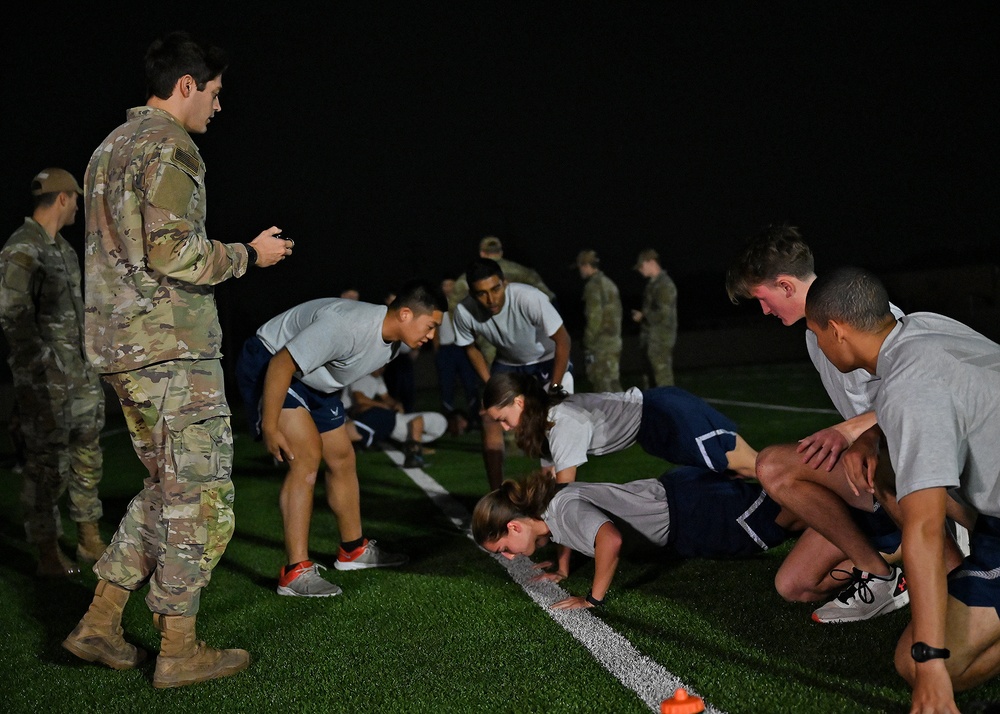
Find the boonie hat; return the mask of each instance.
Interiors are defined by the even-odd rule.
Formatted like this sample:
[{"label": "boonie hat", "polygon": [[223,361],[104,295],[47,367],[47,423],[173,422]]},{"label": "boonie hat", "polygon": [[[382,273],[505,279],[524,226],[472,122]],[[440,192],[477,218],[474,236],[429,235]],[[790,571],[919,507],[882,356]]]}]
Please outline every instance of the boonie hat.
[{"label": "boonie hat", "polygon": [[659,260],[659,255],[655,249],[645,249],[639,253],[634,269],[639,270],[644,263],[649,260]]},{"label": "boonie hat", "polygon": [[72,174],[65,170],[58,168],[47,168],[38,173],[32,180],[31,191],[33,196],[38,196],[46,193],[63,192],[74,192],[83,196],[83,191]]}]

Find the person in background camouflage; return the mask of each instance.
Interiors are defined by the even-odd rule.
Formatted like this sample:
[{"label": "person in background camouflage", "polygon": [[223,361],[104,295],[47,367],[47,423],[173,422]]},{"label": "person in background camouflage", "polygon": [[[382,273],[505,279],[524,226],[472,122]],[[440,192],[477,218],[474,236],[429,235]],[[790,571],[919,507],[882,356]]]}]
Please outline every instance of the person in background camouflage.
[{"label": "person in background camouflage", "polygon": [[0,323],[9,346],[8,362],[13,375],[18,433],[24,455],[22,502],[27,540],[39,549],[38,575],[58,577],[80,574],[79,567],[62,553],[57,541],[62,532],[58,500],[69,489],[69,516],[77,525],[77,559],[93,564],[106,548],[97,527],[104,510],[97,491],[102,475],[102,455],[99,439],[105,416],[104,394],[96,373],[87,363],[83,346],[83,309],[79,256],[59,232],[74,223],[82,190],[74,177],[63,169],[49,168],[34,177],[31,188],[35,203],[33,212],[11,236],[0,253]]},{"label": "person in background camouflage", "polygon": [[644,293],[642,310],[631,310],[632,319],[640,325],[640,346],[644,359],[645,381],[653,381],[647,386],[674,386],[673,351],[677,336],[677,288],[660,263],[658,254],[653,248],[640,251],[634,269],[648,280]]},{"label": "person in background camouflage", "polygon": [[584,311],[585,315],[584,343],[586,371],[592,390],[598,392],[622,392],[620,380],[620,360],[622,349],[621,327],[623,310],[618,287],[599,269],[600,259],[594,250],[584,250],[577,255],[576,264],[581,278],[586,281],[583,292]]},{"label": "person in background camouflage", "polygon": [[196,41],[186,33],[173,32],[151,43],[146,56],[147,104],[128,110],[126,122],[110,133],[94,152],[86,172],[85,331],[87,357],[119,397],[135,450],[149,474],[142,489],[130,503],[111,544],[93,568],[99,579],[90,608],[62,645],[76,656],[118,669],[134,668],[146,654],[124,640],[120,617],[130,593],[149,584],[146,600],[162,638],[152,684],[157,688],[181,686],[233,674],[249,666],[249,653],[239,649],[216,650],[195,639],[195,622],[202,594],[234,531],[232,468],[233,441],[221,363],[221,332],[212,285],[245,274],[250,266],[270,267],[292,253],[292,242],[282,239],[278,227],[266,228],[248,244],[215,242],[206,236],[205,166],[190,133],[203,133],[221,105],[218,98],[227,61],[224,51]]},{"label": "person in background camouflage", "polygon": [[[549,298],[550,302],[556,303],[556,294],[546,285],[537,271],[514,261],[503,258],[503,249],[501,240],[494,236],[487,236],[480,241],[479,248],[479,257],[494,260],[500,266],[507,282],[528,284],[542,291]],[[453,316],[455,307],[469,294],[469,287],[466,274],[462,273],[456,280],[451,294],[448,298],[449,313]],[[497,349],[489,342],[481,338],[477,338],[476,344],[488,365],[492,364]]]}]

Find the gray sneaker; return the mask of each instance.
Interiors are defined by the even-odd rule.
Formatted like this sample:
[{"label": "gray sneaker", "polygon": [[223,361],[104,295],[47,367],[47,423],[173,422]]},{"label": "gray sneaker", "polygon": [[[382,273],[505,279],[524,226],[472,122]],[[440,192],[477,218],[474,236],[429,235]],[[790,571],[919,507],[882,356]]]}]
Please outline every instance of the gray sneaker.
[{"label": "gray sneaker", "polygon": [[406,555],[389,553],[380,549],[377,545],[375,540],[367,540],[363,546],[348,554],[341,547],[334,567],[339,570],[352,570],[372,568],[397,567],[406,563],[408,559]]},{"label": "gray sneaker", "polygon": [[309,561],[303,561],[289,571],[282,567],[279,578],[277,593],[283,596],[308,597],[330,597],[342,594],[342,588],[324,579],[319,573],[319,569],[327,569],[323,565]]},{"label": "gray sneaker", "polygon": [[[904,574],[898,565],[894,565],[889,575],[882,577],[854,568],[848,578],[852,583],[835,598],[812,613],[812,620],[821,623],[841,623],[867,620],[899,609],[909,604],[909,594]],[[833,573],[847,573],[842,570],[834,570]]]}]

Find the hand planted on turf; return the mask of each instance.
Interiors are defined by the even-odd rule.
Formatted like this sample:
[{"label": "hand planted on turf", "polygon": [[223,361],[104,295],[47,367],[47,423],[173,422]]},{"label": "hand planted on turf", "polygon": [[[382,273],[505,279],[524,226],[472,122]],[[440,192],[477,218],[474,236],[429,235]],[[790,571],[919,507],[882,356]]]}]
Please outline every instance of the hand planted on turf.
[{"label": "hand planted on turf", "polygon": [[[953,685],[942,660],[933,660],[918,666],[911,699],[911,714],[960,714],[954,699]],[[925,666],[931,664],[930,668]]]},{"label": "hand planted on turf", "polygon": [[593,606],[589,603],[585,597],[571,596],[551,605],[551,609],[571,609],[592,608]]},{"label": "hand planted on turf", "polygon": [[796,451],[802,455],[802,460],[805,465],[817,470],[832,471],[842,453],[850,446],[850,442],[844,434],[834,427],[828,427],[800,440]]},{"label": "hand planted on turf", "polygon": [[874,481],[876,468],[879,462],[879,439],[881,432],[876,425],[861,435],[843,454],[841,459],[848,484],[855,496],[860,495],[861,490],[874,495]]},{"label": "hand planted on turf", "polygon": [[553,582],[557,583],[567,577],[567,573],[562,573],[557,570],[548,572],[549,567],[550,569],[555,564],[551,561],[544,561],[533,565],[533,569],[543,571],[531,578],[531,582],[544,581]]}]

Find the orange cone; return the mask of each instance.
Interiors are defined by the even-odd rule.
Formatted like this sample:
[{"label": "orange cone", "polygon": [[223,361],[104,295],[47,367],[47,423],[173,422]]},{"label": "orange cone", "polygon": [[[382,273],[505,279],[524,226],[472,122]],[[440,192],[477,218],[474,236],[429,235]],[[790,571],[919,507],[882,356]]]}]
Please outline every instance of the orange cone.
[{"label": "orange cone", "polygon": [[661,714],[696,714],[704,711],[704,702],[700,697],[689,695],[687,691],[682,688],[675,689],[674,696],[662,701],[660,708]]}]

